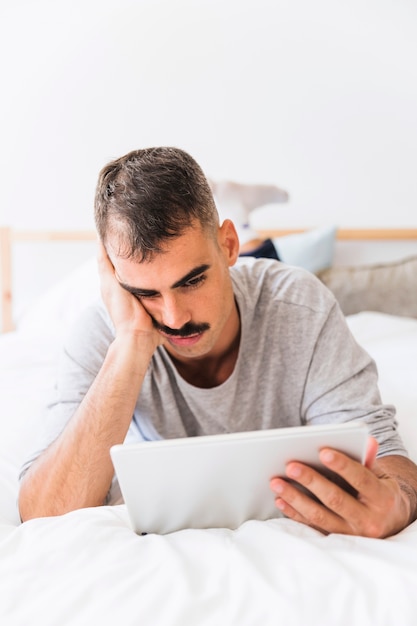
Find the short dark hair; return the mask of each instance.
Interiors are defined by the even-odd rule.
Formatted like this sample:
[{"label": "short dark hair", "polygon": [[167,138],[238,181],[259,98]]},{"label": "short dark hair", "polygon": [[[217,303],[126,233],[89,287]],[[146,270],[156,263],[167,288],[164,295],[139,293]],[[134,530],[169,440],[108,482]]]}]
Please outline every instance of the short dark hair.
[{"label": "short dark hair", "polygon": [[119,255],[124,257],[145,260],[162,251],[164,242],[183,234],[186,229],[198,223],[207,231],[214,233],[219,223],[218,214],[212,193],[207,180],[201,168],[193,158],[183,150],[172,147],[155,147],[133,151],[107,164],[100,172],[95,195],[95,221],[99,236],[104,244],[110,232],[119,236]]}]

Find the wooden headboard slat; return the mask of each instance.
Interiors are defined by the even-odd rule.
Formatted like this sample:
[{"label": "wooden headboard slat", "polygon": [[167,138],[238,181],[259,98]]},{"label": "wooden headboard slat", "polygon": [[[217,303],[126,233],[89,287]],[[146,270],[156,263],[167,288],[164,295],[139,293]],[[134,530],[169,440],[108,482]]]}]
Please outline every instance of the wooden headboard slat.
[{"label": "wooden headboard slat", "polygon": [[[379,240],[413,240],[417,239],[417,228],[343,228],[337,229],[337,239],[342,240],[368,240],[372,241]],[[278,229],[258,230],[258,235],[265,237],[277,237],[292,234],[305,232],[306,229]]]},{"label": "wooden headboard slat", "polygon": [[85,230],[74,230],[70,231],[50,230],[43,231],[23,230],[17,230],[15,231],[11,231],[11,239],[16,242],[41,241],[88,241],[97,239],[97,235],[95,231]]}]

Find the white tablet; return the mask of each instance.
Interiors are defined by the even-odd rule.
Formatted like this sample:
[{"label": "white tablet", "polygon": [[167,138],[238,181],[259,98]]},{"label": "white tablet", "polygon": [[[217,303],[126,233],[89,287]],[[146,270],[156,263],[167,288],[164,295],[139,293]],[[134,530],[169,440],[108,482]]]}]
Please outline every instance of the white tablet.
[{"label": "white tablet", "polygon": [[365,424],[352,422],[345,424],[294,427],[260,431],[165,440],[112,446],[111,456],[124,500],[127,507],[133,529],[139,534],[154,533],[163,534],[187,528],[213,528],[220,527],[234,529],[249,519],[264,520],[281,516],[274,502],[274,495],[269,486],[270,478],[285,475],[285,465],[293,459],[324,469],[319,460],[318,451],[326,446],[342,451],[360,462],[364,463],[369,432]]}]

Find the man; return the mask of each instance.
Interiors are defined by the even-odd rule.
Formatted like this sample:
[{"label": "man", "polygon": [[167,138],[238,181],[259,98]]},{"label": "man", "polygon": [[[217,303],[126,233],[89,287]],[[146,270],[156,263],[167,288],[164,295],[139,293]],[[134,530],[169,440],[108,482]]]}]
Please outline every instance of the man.
[{"label": "man", "polygon": [[[287,479],[271,479],[272,496],[284,515],[324,531],[383,537],[396,533],[416,518],[417,468],[409,459],[396,431],[393,407],[381,405],[374,362],[355,342],[331,293],[310,273],[267,259],[239,259],[239,241],[233,223],[226,219],[220,226],[212,194],[202,170],[188,154],[175,148],[154,148],[135,151],[105,166],[100,175],[95,200],[95,217],[100,240],[99,266],[104,304],[89,308],[66,343],[58,379],[56,400],[49,413],[50,429],[45,448],[25,466],[19,501],[22,519],[61,514],[80,507],[95,506],[107,502],[113,478],[109,447],[125,440],[127,433],[144,440],[360,419],[366,422],[373,436],[365,467],[336,451],[327,449],[320,452],[323,463],[342,477],[359,493],[356,498],[308,467],[294,461],[287,466]],[[297,488],[293,481],[309,489],[314,498]]]}]

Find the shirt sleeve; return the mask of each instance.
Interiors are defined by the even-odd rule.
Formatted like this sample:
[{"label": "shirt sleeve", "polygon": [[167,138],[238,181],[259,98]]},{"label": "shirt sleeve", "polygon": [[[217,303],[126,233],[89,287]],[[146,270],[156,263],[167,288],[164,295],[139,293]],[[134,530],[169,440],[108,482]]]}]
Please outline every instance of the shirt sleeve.
[{"label": "shirt sleeve", "polygon": [[335,302],[318,336],[311,360],[304,393],[302,411],[306,423],[317,424],[329,422],[343,422],[355,420],[363,421],[368,425],[370,433],[379,443],[378,457],[393,454],[409,456],[397,430],[396,410],[394,406],[382,403],[378,383],[378,375],[376,363],[364,349],[355,340],[337,303]]}]

